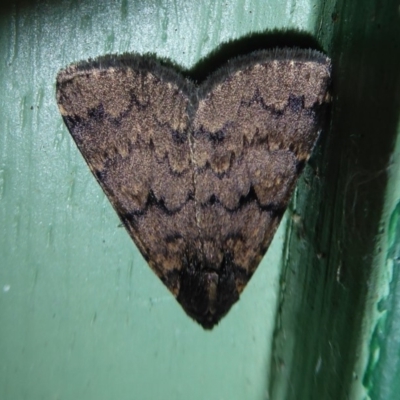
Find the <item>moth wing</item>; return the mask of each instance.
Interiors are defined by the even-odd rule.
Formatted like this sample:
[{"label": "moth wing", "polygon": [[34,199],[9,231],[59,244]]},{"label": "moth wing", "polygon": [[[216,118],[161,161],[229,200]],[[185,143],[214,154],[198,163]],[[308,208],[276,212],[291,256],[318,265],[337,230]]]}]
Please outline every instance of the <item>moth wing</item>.
[{"label": "moth wing", "polygon": [[200,88],[199,93],[178,75],[146,58],[138,57],[126,60],[113,58],[77,65],[60,72],[57,81],[57,99],[61,113],[78,147],[133,239],[152,268],[175,295],[188,314],[206,328],[212,328],[230,309],[256,268],[269,245],[292,193],[296,180],[316,141],[320,126],[320,109],[325,102],[330,72],[329,60],[317,52],[284,50],[279,52],[259,52],[235,61],[227,68],[216,73]]},{"label": "moth wing", "polygon": [[[330,70],[329,59],[317,52],[296,50],[292,51],[284,50],[273,53],[261,51],[244,60],[239,59],[226,69],[212,76],[201,89],[199,105],[193,122],[194,150],[193,161],[195,172],[197,210],[202,240],[203,256],[210,267],[235,281],[237,293],[241,292],[267,250],[289,201],[297,179],[318,137],[321,123],[321,107],[326,101]],[[233,292],[232,284],[226,291]]]},{"label": "moth wing", "polygon": [[172,76],[172,72],[142,58],[132,60],[93,64],[78,64],[60,72],[57,79],[57,101],[65,122],[80,151],[139,249],[152,268],[176,296],[179,289],[179,273],[182,263],[197,237],[193,196],[194,190],[188,135],[190,101],[183,78]]}]

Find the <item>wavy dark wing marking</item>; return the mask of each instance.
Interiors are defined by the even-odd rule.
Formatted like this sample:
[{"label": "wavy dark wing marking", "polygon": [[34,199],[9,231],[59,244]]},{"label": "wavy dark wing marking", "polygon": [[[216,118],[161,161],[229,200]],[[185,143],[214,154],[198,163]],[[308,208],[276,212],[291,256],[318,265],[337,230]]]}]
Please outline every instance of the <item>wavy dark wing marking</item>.
[{"label": "wavy dark wing marking", "polygon": [[152,268],[177,298],[187,313],[206,328],[212,328],[229,310],[247,283],[268,247],[290,198],[296,181],[316,141],[320,127],[320,109],[325,102],[330,72],[330,61],[317,51],[287,50],[261,51],[231,62],[225,69],[217,71],[198,89],[172,70],[162,66],[146,57],[134,56],[110,57],[72,66],[60,72],[57,81],[57,100],[66,124],[85,159],[113,205],[131,236]]},{"label": "wavy dark wing marking", "polygon": [[[295,52],[286,57],[282,53],[274,57],[268,52],[260,52],[238,67],[210,79],[205,85],[193,123],[194,149],[193,163],[195,171],[197,215],[202,245],[203,264],[216,273],[230,276],[229,284],[217,286],[222,299],[230,298],[230,304],[222,301],[220,314],[225,313],[236,300],[267,250],[289,201],[296,181],[316,141],[320,127],[318,112],[325,100],[330,71],[329,61],[318,53]],[[225,264],[225,259],[230,259],[229,265]]]},{"label": "wavy dark wing marking", "polygon": [[185,81],[174,82],[162,76],[157,70],[123,65],[105,68],[94,68],[89,65],[85,69],[85,65],[73,66],[59,74],[57,88],[58,104],[67,125],[77,145],[133,239],[152,268],[167,284],[176,295],[180,285],[176,279],[168,281],[168,271],[181,270],[182,261],[195,246],[198,231],[195,222],[193,175],[190,159],[188,133],[189,119],[188,110],[190,101],[183,89]]}]

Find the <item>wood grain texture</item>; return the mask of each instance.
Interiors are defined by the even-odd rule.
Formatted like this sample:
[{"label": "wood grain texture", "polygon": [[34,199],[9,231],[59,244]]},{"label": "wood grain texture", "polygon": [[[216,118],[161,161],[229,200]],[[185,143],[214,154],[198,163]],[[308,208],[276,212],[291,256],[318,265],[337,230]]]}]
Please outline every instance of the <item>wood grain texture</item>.
[{"label": "wood grain texture", "polygon": [[57,79],[57,101],[67,126],[86,161],[113,205],[132,238],[151,267],[176,297],[187,313],[205,328],[212,328],[230,309],[254,272],[267,249],[290,199],[295,183],[311,152],[320,130],[322,109],[326,101],[330,74],[330,60],[316,51],[283,49],[271,51],[261,51],[236,59],[198,86],[147,56],[112,56],[74,65],[60,72]]}]

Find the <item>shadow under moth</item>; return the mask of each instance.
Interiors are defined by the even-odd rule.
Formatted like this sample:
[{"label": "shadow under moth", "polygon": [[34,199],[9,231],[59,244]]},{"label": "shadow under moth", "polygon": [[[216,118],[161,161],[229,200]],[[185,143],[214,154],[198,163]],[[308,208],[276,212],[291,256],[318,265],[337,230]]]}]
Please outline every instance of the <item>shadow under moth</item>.
[{"label": "shadow under moth", "polygon": [[266,252],[290,199],[297,179],[309,157],[321,129],[330,76],[330,60],[318,51],[286,48],[257,52],[232,60],[198,86],[172,69],[162,65],[150,56],[129,55],[109,56],[72,65],[58,73],[57,80],[57,102],[65,123],[84,158],[118,214],[125,227],[151,268],[174,295],[189,316],[208,330],[218,323],[236,301]]}]

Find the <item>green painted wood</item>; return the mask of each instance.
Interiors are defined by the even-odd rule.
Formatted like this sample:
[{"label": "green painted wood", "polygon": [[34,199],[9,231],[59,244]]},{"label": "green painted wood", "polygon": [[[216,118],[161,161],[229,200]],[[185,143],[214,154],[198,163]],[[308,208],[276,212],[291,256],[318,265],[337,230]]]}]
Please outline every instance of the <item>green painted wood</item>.
[{"label": "green painted wood", "polygon": [[187,0],[171,1],[48,1],[13,3],[0,13],[0,132],[1,166],[0,251],[2,256],[0,274],[0,398],[6,400],[33,399],[189,399],[261,399],[266,397],[276,308],[281,251],[284,234],[284,223],[266,257],[237,305],[215,331],[206,332],[186,316],[167,290],[149,269],[119,222],[118,218],[95,181],[64,126],[55,102],[55,78],[58,70],[73,62],[111,52],[153,52],[189,68],[223,42],[254,32],[275,28],[297,28],[313,32],[318,16],[311,2],[217,1],[195,2]]},{"label": "green painted wood", "polygon": [[[329,12],[334,28],[330,43],[321,35],[333,63],[333,102],[330,132],[324,136],[307,172],[300,182],[295,206],[296,218],[288,227],[282,280],[284,284],[280,296],[281,310],[276,331],[273,354],[276,361],[270,379],[272,399],[397,399],[400,379],[398,325],[395,301],[400,295],[400,291],[396,287],[396,249],[399,245],[399,236],[396,230],[400,195],[399,131],[400,91],[400,30],[398,1],[355,0],[350,2],[339,0]],[[387,316],[385,330],[381,329]]]},{"label": "green painted wood", "polygon": [[[378,301],[389,297],[389,270],[394,272],[396,235],[395,222],[399,194],[398,157],[399,76],[398,7],[393,0],[382,3],[377,0],[334,1],[302,0],[248,0],[195,2],[190,0],[118,0],[113,2],[40,0],[11,2],[0,9],[0,244],[0,400],[41,399],[233,399],[336,399],[386,398],[381,394],[396,382],[396,371],[384,382],[390,364],[371,358],[369,343],[387,310]],[[215,330],[207,333],[189,319],[148,267],[129,238],[72,141],[57,110],[54,93],[56,72],[70,63],[111,52],[152,52],[189,68],[225,42],[259,31],[298,29],[313,35],[334,60],[334,100],[330,130],[323,136],[295,194],[295,198],[267,254],[239,302]],[[382,348],[394,332],[387,329],[377,348]]]}]

